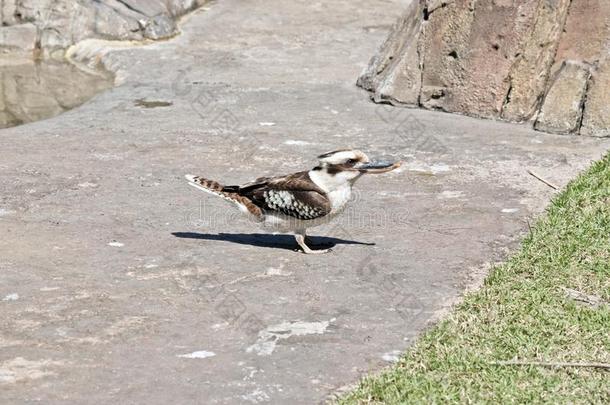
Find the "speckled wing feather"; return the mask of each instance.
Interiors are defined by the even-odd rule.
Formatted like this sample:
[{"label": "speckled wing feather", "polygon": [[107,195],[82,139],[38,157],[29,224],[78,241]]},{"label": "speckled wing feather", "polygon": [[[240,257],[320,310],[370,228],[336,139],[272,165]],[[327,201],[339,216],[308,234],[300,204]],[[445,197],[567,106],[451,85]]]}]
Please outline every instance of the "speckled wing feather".
[{"label": "speckled wing feather", "polygon": [[261,178],[242,186],[230,186],[226,189],[233,189],[240,195],[249,198],[253,203],[266,212],[276,212],[302,220],[312,220],[327,215],[331,210],[330,202],[323,191],[312,182],[307,172],[300,172],[288,176],[268,178]]}]

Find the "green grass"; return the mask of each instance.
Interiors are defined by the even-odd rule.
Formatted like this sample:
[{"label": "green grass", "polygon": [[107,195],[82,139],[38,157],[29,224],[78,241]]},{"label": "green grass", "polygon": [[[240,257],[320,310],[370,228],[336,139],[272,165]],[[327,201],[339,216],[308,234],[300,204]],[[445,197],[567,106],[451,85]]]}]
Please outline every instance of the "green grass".
[{"label": "green grass", "polygon": [[[363,380],[356,389],[339,400],[340,404],[418,403],[610,403],[610,371],[590,368],[548,368],[537,366],[504,366],[489,364],[495,361],[512,360],[558,362],[597,362],[610,363],[610,276],[610,154],[571,183],[554,201],[523,242],[520,250],[505,263],[493,269],[481,289],[468,295],[449,317],[424,334],[393,368]],[[564,287],[602,298],[606,303],[596,308],[575,301],[567,296]]]}]

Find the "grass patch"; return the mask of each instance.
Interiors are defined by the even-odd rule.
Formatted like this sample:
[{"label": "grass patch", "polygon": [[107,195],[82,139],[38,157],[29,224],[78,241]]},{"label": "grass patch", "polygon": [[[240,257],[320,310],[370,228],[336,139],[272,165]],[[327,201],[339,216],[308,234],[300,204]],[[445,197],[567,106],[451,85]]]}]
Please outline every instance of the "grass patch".
[{"label": "grass patch", "polygon": [[[449,317],[424,334],[394,367],[362,381],[358,388],[339,400],[340,404],[385,403],[610,403],[610,372],[602,369],[586,368],[548,368],[537,366],[504,366],[490,364],[497,361],[514,360],[551,362],[595,362],[610,363],[610,230],[610,154],[573,181],[553,200],[544,217],[540,219],[523,242],[520,251],[503,264],[493,269],[480,290],[467,295]],[[600,298],[604,303],[596,308],[568,297],[565,288]]]}]

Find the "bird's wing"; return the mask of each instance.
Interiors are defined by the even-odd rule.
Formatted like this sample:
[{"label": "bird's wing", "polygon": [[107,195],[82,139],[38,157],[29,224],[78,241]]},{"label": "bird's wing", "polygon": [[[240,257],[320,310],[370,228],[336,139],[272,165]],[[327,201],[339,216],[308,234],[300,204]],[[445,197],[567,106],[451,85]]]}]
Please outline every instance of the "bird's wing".
[{"label": "bird's wing", "polygon": [[282,177],[262,178],[239,187],[239,194],[250,199],[255,205],[268,212],[278,212],[302,220],[310,220],[327,215],[331,210],[331,203],[322,190],[317,187],[311,180],[307,172],[302,172]]},{"label": "bird's wing", "polygon": [[260,177],[250,182],[243,184],[239,186],[228,186],[235,189],[244,192],[250,189],[254,189],[259,187],[264,186],[275,179],[279,179],[285,177],[283,176],[281,177]]}]

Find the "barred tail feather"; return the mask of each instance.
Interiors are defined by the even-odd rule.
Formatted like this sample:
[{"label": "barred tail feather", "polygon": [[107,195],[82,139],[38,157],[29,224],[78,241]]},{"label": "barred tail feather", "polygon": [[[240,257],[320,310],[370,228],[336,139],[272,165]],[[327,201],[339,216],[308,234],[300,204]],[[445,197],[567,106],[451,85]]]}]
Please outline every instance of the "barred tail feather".
[{"label": "barred tail feather", "polygon": [[234,192],[235,187],[227,187],[228,190],[225,190],[225,187],[216,181],[206,179],[199,176],[191,175],[184,175],[190,185],[200,190],[220,197],[237,205],[239,209],[245,213],[249,213],[258,217],[262,217],[262,211],[249,199]]},{"label": "barred tail feather", "polygon": [[237,202],[235,199],[235,193],[225,192],[223,190],[224,187],[219,183],[215,181],[206,179],[198,176],[190,175],[184,175],[190,185],[205,192],[218,196],[232,202]]}]

